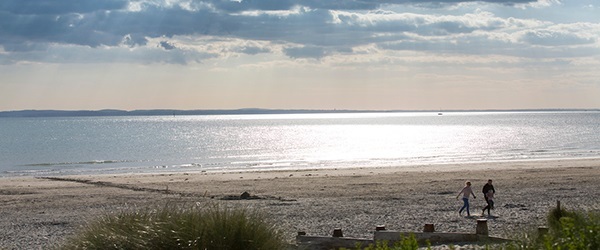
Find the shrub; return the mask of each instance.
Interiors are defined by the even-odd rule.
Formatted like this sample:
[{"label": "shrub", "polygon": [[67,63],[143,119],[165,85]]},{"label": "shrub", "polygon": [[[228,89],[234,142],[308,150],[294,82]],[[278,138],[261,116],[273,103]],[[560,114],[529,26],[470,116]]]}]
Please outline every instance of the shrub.
[{"label": "shrub", "polygon": [[213,204],[207,207],[193,206],[186,208],[168,205],[160,208],[132,209],[122,211],[115,215],[106,215],[97,220],[90,223],[77,235],[65,243],[62,249],[233,249],[285,249],[285,244],[282,235],[273,225],[267,222],[264,215],[258,212],[240,208],[224,208]]},{"label": "shrub", "polygon": [[[596,212],[569,211],[565,209],[561,209],[555,208],[549,212],[548,217],[549,232],[545,235],[529,234],[524,237],[524,239],[504,247],[504,249],[520,249],[524,250],[533,249],[545,249],[549,250],[560,249],[579,250],[596,249],[600,249],[600,214]],[[527,237],[531,235],[534,237]]]}]

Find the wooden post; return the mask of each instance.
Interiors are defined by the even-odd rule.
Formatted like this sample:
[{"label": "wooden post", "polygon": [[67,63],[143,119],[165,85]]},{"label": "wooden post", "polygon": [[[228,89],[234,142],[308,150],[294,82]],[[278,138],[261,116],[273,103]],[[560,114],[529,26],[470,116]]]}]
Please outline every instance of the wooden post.
[{"label": "wooden post", "polygon": [[434,226],[434,224],[425,224],[423,231],[424,232],[428,232],[430,233],[435,231]]},{"label": "wooden post", "polygon": [[343,237],[343,233],[341,228],[335,228],[333,232],[333,237]]},{"label": "wooden post", "polygon": [[477,221],[476,234],[481,235],[488,235],[488,232],[487,219],[477,219]]}]

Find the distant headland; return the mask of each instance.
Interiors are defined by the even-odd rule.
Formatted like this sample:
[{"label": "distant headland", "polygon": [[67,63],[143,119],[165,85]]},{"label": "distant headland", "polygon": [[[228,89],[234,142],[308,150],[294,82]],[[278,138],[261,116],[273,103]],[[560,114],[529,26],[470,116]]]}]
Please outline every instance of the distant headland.
[{"label": "distant headland", "polygon": [[100,110],[29,110],[7,111],[0,111],[0,117],[70,117],[93,116],[175,116],[198,115],[232,115],[255,114],[293,114],[316,113],[339,113],[362,112],[385,112],[383,111],[367,111],[345,110],[295,110],[273,109],[245,108],[243,109],[225,109],[203,110],[187,110],[165,109],[137,110],[133,110],[129,111],[125,110],[108,109]]},{"label": "distant headland", "polygon": [[438,113],[447,112],[526,112],[545,111],[549,112],[566,111],[600,111],[600,109],[537,109],[489,110],[341,110],[335,109],[331,110],[307,109],[272,109],[250,108],[245,108],[241,109],[225,109],[203,110],[187,110],[165,109],[135,110],[130,111],[113,109],[93,110],[27,110],[5,111],[0,111],[0,117],[72,117],[95,116],[170,116],[193,115],[234,115],[257,114],[305,114],[328,113],[381,113],[404,112],[434,112]]}]

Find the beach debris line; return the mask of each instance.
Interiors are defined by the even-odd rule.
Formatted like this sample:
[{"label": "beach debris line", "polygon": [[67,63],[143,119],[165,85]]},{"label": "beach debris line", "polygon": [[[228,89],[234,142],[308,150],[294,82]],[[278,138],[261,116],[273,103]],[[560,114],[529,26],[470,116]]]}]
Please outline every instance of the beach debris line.
[{"label": "beach debris line", "polygon": [[37,177],[35,178],[57,181],[74,182],[78,183],[94,185],[104,187],[110,187],[130,190],[135,191],[150,192],[166,194],[171,194],[190,197],[195,196],[200,196],[192,193],[181,192],[169,190],[168,185],[163,189],[156,188],[140,187],[103,181],[97,181],[85,179],[70,178],[54,177]]},{"label": "beach debris line", "polygon": [[[220,198],[220,200],[275,200],[285,202],[289,202],[298,201],[295,199],[288,199],[280,197],[270,196],[259,196],[250,194],[248,191],[244,191],[239,195],[226,195]],[[210,197],[213,198],[215,197]]]},{"label": "beach debris line", "polygon": [[[36,178],[57,181],[74,182],[79,183],[93,185],[104,187],[110,187],[130,190],[135,191],[148,192],[182,196],[183,197],[206,197],[207,193],[206,191],[202,194],[184,192],[178,191],[174,191],[169,189],[168,185],[163,188],[157,188],[141,187],[123,184],[121,184],[103,181],[97,181],[86,179],[71,178],[57,177],[38,177]],[[261,197],[253,195],[246,191],[239,195],[230,195],[224,196],[219,199],[224,200],[247,200],[264,199],[284,201],[297,201],[292,199],[285,199],[281,197],[265,196]],[[210,196],[211,199],[215,198],[214,196]]]},{"label": "beach debris line", "polygon": [[[123,184],[121,184],[103,181],[97,181],[86,179],[71,178],[59,177],[38,177],[36,178],[57,181],[74,182],[79,183],[93,185],[104,187],[110,187],[130,190],[135,191],[148,192],[182,196],[183,197],[206,197],[207,193],[206,191],[202,194],[183,192],[170,190],[166,185],[164,189],[157,188],[141,187]],[[223,200],[275,200],[285,202],[292,202],[298,200],[292,199],[288,199],[280,197],[268,196],[260,196],[252,195],[246,191],[239,195],[227,195],[218,199]],[[211,196],[210,198],[212,199],[217,197]]]},{"label": "beach debris line", "polygon": [[523,204],[513,204],[509,203],[502,206],[505,208],[520,208],[522,210],[527,210],[527,206]]},{"label": "beach debris line", "polygon": [[219,199],[224,200],[250,200],[261,199],[274,198],[272,197],[260,197],[255,195],[251,195],[248,191],[244,191],[239,195],[226,195]]}]

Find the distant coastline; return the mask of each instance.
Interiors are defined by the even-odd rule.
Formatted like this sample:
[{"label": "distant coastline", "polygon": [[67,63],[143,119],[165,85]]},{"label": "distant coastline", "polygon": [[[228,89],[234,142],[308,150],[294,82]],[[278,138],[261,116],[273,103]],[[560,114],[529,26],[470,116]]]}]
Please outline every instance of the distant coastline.
[{"label": "distant coastline", "polygon": [[542,112],[595,111],[600,111],[600,109],[508,109],[504,110],[500,109],[488,110],[336,110],[288,109],[272,109],[250,108],[242,109],[225,109],[203,110],[187,110],[165,109],[137,110],[132,111],[111,109],[97,110],[28,110],[6,111],[0,111],[0,117],[70,117],[103,116],[169,116],[192,115],[233,115],[256,114],[304,114],[327,113],[381,113],[404,112],[434,112],[438,113],[449,112]]}]

